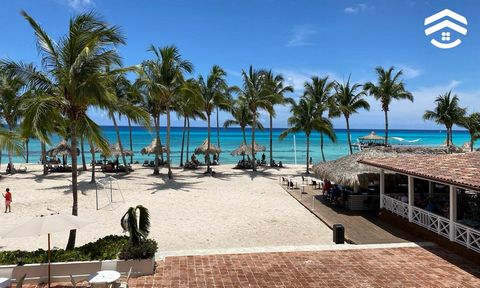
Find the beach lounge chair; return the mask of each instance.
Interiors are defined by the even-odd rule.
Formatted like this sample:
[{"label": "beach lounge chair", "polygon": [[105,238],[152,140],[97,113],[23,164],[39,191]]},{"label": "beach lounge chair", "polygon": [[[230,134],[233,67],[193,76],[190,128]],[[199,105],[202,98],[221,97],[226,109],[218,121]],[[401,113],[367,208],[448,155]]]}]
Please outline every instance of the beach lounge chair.
[{"label": "beach lounge chair", "polygon": [[[149,163],[149,167],[155,167],[155,161],[150,161]],[[159,162],[160,164],[160,161]]]},{"label": "beach lounge chair", "polygon": [[142,167],[148,167],[149,165],[149,161],[147,160],[146,159],[142,165]]}]

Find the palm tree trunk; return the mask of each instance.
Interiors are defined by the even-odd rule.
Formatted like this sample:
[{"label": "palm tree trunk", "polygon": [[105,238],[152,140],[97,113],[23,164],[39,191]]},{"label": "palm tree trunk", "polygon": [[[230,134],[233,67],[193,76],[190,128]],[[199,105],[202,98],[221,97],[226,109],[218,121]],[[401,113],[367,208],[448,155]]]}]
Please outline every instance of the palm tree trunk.
[{"label": "palm tree trunk", "polygon": [[320,146],[321,154],[323,162],[325,162],[326,161],[324,153],[324,137],[323,132],[320,132]]},{"label": "palm tree trunk", "polygon": [[306,163],[306,174],[310,174],[309,169],[309,161],[310,139],[310,134],[306,134],[307,146]]},{"label": "palm tree trunk", "polygon": [[245,127],[241,127],[242,132],[243,136],[243,142],[246,146],[247,145],[246,134]]},{"label": "palm tree trunk", "polygon": [[270,113],[269,122],[270,128],[269,135],[270,155],[270,167],[274,166],[273,165],[273,152],[272,148],[273,144],[273,118],[271,114]]},{"label": "palm tree trunk", "polygon": [[113,112],[112,111],[110,117],[111,117],[113,122],[117,138],[117,140],[119,147],[122,159],[122,161],[126,169],[126,173],[129,173],[129,169],[127,167],[127,163],[123,148],[123,147],[120,134],[118,125],[117,124],[115,116]]},{"label": "palm tree trunk", "polygon": [[252,134],[251,145],[252,145],[251,149],[253,165],[252,165],[254,173],[256,170],[257,172],[256,164],[255,153],[254,149],[255,137],[255,131],[256,115],[255,111],[251,111],[253,112],[252,127]]},{"label": "palm tree trunk", "polygon": [[43,165],[43,175],[47,175],[48,174],[48,170],[46,158],[46,146],[45,142],[42,141],[41,144],[41,161]]},{"label": "palm tree trunk", "polygon": [[207,173],[210,173],[210,163],[209,159],[210,145],[211,129],[210,120],[210,115],[211,114],[207,113],[207,121],[208,125],[207,136],[207,150],[205,154],[205,158],[207,163]]},{"label": "palm tree trunk", "polygon": [[453,127],[454,126],[450,127],[450,141],[451,145],[454,145],[453,140]]},{"label": "palm tree trunk", "polygon": [[[156,135],[156,139],[157,143],[155,151],[155,165],[153,174],[155,175],[159,175],[159,150],[163,150],[161,148],[160,141],[159,122],[159,117],[154,117],[154,123]],[[163,161],[163,156],[162,159]]]},{"label": "palm tree trunk", "polygon": [[[160,122],[160,115],[158,115],[158,132],[157,139],[159,147],[163,147],[162,146],[160,135],[160,127],[161,129]],[[163,165],[164,161],[163,149],[160,149],[160,158]]]},{"label": "palm tree trunk", "polygon": [[170,131],[171,127],[170,128],[171,123],[170,114],[170,108],[168,104],[167,107],[166,111],[167,115],[167,133],[166,138],[167,157],[168,177],[170,179],[174,178],[173,177],[171,167],[171,161],[170,157],[171,153],[170,144],[171,138],[170,140],[171,135]]},{"label": "palm tree trunk", "polygon": [[473,152],[474,150],[473,146],[474,144],[474,134],[470,134],[470,152]]},{"label": "palm tree trunk", "polygon": [[190,161],[189,160],[189,150],[190,134],[190,126],[189,119],[187,116],[187,136],[186,153],[186,162]]},{"label": "palm tree trunk", "polygon": [[217,144],[219,149],[221,146],[220,142],[220,138],[219,121],[219,109],[220,108],[216,107],[216,122],[217,138]]},{"label": "palm tree trunk", "polygon": [[450,146],[450,130],[448,126],[446,126],[446,142],[447,150]]},{"label": "palm tree trunk", "polygon": [[182,141],[181,148],[180,163],[180,167],[183,167],[183,163],[184,149],[185,136],[186,128],[186,117],[184,117],[184,121],[182,133]]},{"label": "palm tree trunk", "polygon": [[26,153],[26,163],[29,163],[29,138],[27,137],[26,141],[25,139]]},{"label": "palm tree trunk", "polygon": [[354,153],[353,152],[351,142],[350,130],[349,121],[349,117],[347,116],[345,116],[346,121],[347,133],[347,137],[349,149],[350,155]]},{"label": "palm tree trunk", "polygon": [[133,144],[132,127],[131,122],[129,118],[127,118],[128,122],[129,132],[130,151],[132,151],[132,153],[130,157],[130,164],[133,164]]},{"label": "palm tree trunk", "polygon": [[95,175],[95,149],[93,144],[90,140],[89,144],[90,148],[90,152],[92,156],[92,164],[91,179],[90,183],[94,183],[96,182]]},{"label": "palm tree trunk", "polygon": [[[77,125],[75,117],[70,117],[70,122],[71,144],[71,150],[72,172],[72,194],[73,200],[72,211],[72,215],[78,216],[78,191],[77,176],[78,178],[77,169]],[[70,230],[70,234],[66,248],[67,250],[71,250],[74,248],[76,239],[76,230]],[[76,112],[71,114],[76,115]]]},{"label": "palm tree trunk", "polygon": [[84,146],[84,138],[82,137],[80,137],[81,153],[81,158],[83,171],[87,171],[87,166],[85,161]]},{"label": "palm tree trunk", "polygon": [[[13,167],[13,152],[10,148],[8,151],[8,155],[10,167]],[[12,132],[12,130],[13,130],[11,126],[9,126],[9,131]]]},{"label": "palm tree trunk", "polygon": [[386,147],[388,144],[388,109],[384,109],[385,123],[385,140],[384,142]]}]

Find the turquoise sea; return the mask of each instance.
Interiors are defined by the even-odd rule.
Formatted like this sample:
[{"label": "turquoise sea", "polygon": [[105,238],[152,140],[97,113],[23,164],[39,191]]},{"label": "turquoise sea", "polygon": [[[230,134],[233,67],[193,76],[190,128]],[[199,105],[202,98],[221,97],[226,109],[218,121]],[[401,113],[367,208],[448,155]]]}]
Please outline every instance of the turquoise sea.
[{"label": "turquoise sea", "polygon": [[[286,163],[295,164],[295,150],[297,163],[305,163],[306,155],[306,139],[304,133],[299,133],[295,135],[290,135],[281,142],[278,135],[285,129],[278,128],[273,131],[273,142],[274,160]],[[447,133],[443,130],[389,130],[390,144],[396,144],[422,146],[437,146],[443,144]],[[241,157],[230,156],[230,152],[238,147],[242,140],[242,134],[239,128],[220,129],[221,150],[220,163],[236,163]],[[151,143],[154,132],[141,127],[133,127],[133,141],[134,161],[142,162],[147,159],[153,160],[153,156],[141,155],[140,150]],[[327,160],[332,160],[348,154],[346,130],[342,129],[336,129],[337,142],[333,143],[326,139],[324,149]],[[182,127],[173,127],[171,131],[172,160],[175,165],[179,164],[182,136]],[[207,129],[203,127],[192,127],[190,135],[190,153],[207,138]],[[314,162],[321,161],[319,133],[311,135],[311,156]],[[32,139],[29,145],[29,163],[37,163],[40,159],[40,142]],[[256,142],[267,147],[266,155],[268,160],[269,130],[256,131]],[[356,142],[357,138],[368,134],[373,131],[382,136],[384,131],[380,129],[373,130],[369,129],[355,129],[351,131],[352,137],[352,142]],[[454,131],[453,140],[456,145],[461,146],[465,142],[469,141],[469,134],[465,131]],[[116,135],[113,126],[102,126],[105,135],[111,143],[116,143]],[[120,127],[122,143],[129,150],[129,138],[128,127]],[[15,156],[14,163],[25,163],[25,159],[21,156]],[[216,130],[212,128],[212,143],[217,145]],[[161,140],[164,145],[166,130],[162,127],[161,134]],[[51,144],[56,145],[61,139],[55,136]],[[8,162],[5,150],[2,159],[3,164]],[[247,141],[250,141],[251,132],[247,129]],[[86,153],[87,162],[91,160],[90,153]],[[88,146],[85,151],[89,151]],[[480,147],[477,143],[476,148]]]}]

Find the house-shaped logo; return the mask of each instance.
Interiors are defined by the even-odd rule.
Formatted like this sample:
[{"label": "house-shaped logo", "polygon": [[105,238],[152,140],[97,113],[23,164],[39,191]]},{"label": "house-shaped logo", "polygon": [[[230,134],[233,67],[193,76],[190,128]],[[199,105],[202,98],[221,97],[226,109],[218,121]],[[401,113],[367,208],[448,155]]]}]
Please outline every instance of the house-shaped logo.
[{"label": "house-shaped logo", "polygon": [[[467,34],[467,29],[463,26],[467,26],[468,23],[465,17],[452,11],[448,9],[446,9],[425,19],[424,24],[426,26],[430,26],[425,29],[425,34],[428,36],[432,35],[433,39],[429,42],[435,46],[442,49],[448,49],[453,48],[459,45],[462,41],[457,37],[460,37]],[[435,38],[436,36],[438,40]]]}]

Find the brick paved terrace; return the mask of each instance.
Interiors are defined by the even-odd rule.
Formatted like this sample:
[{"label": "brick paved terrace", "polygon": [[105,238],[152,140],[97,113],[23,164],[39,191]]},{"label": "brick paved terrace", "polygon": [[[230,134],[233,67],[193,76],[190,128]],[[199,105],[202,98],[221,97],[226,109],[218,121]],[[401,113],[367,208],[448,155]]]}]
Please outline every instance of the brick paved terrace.
[{"label": "brick paved terrace", "polygon": [[[480,287],[480,268],[466,260],[448,252],[437,246],[429,247],[365,249],[359,250],[335,250],[312,252],[263,253],[197,256],[168,257],[163,261],[158,261],[155,275],[130,279],[130,287],[271,287]],[[54,287],[64,287],[59,284]]]}]

